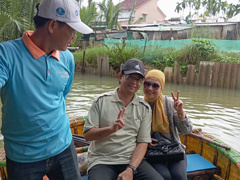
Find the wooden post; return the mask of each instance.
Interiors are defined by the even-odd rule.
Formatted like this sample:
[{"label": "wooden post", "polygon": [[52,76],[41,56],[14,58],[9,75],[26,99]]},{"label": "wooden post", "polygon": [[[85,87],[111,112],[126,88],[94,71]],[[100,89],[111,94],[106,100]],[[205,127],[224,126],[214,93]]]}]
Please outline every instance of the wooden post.
[{"label": "wooden post", "polygon": [[188,84],[193,85],[194,83],[194,81],[196,77],[195,76],[195,72],[196,66],[194,65],[188,65],[188,70],[186,78],[186,84]]},{"label": "wooden post", "polygon": [[179,84],[180,82],[180,75],[181,77],[180,71],[178,66],[178,62],[176,60],[174,63],[174,76],[173,80],[174,78],[174,83]]},{"label": "wooden post", "polygon": [[234,64],[230,63],[226,63],[225,65],[224,80],[223,88],[229,88],[230,86],[231,79],[231,75],[232,65]]},{"label": "wooden post", "polygon": [[225,84],[224,79],[225,73],[226,63],[220,63],[219,75],[217,76],[219,76],[218,81],[218,88],[223,88],[224,86],[224,82]]},{"label": "wooden post", "polygon": [[229,87],[231,89],[235,89],[237,84],[237,79],[239,78],[238,73],[238,64],[233,64],[232,67],[231,71],[231,75]]},{"label": "wooden post", "polygon": [[206,76],[205,78],[206,73],[205,62],[203,61],[201,61],[199,67],[199,84],[200,86],[204,86],[205,84],[205,80]]},{"label": "wooden post", "polygon": [[172,75],[173,73],[172,72],[173,68],[171,67],[165,67],[164,70],[165,77],[165,81],[171,83],[172,81]]},{"label": "wooden post", "polygon": [[217,61],[214,65],[213,69],[212,78],[212,87],[218,87],[218,78],[220,67],[220,63],[218,62]]},{"label": "wooden post", "polygon": [[109,75],[109,57],[106,55],[97,55],[97,61],[98,67],[97,74],[101,76],[105,75]]},{"label": "wooden post", "polygon": [[237,73],[236,87],[237,90],[240,90],[240,64],[238,64]]},{"label": "wooden post", "polygon": [[206,62],[206,64],[205,69],[206,67],[205,81],[204,85],[207,86],[211,86],[212,82],[211,83],[212,79],[212,71],[214,64],[214,62]]},{"label": "wooden post", "polygon": [[210,83],[211,85],[210,80],[211,73],[214,63],[214,62],[201,61],[200,63],[199,74],[199,85],[204,86],[209,86]]},{"label": "wooden post", "polygon": [[85,72],[85,49],[83,52],[83,57],[82,70],[81,71],[83,75]]}]

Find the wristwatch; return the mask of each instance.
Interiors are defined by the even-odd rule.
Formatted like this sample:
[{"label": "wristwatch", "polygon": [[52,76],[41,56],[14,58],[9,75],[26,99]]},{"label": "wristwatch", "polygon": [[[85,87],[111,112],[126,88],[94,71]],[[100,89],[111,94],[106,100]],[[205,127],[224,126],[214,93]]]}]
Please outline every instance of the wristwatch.
[{"label": "wristwatch", "polygon": [[137,168],[134,166],[129,164],[127,167],[131,168],[133,170],[133,174],[136,174],[137,172]]}]

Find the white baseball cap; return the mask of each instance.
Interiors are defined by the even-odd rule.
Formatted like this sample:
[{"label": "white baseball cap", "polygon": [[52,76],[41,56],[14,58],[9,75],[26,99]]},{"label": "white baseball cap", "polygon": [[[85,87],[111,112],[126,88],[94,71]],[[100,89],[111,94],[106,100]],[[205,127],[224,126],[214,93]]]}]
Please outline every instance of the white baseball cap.
[{"label": "white baseball cap", "polygon": [[81,21],[80,16],[80,7],[79,3],[74,0],[41,0],[39,7],[38,16],[45,18],[59,20],[57,21],[65,22],[71,27],[75,30],[79,32],[84,34],[88,34],[93,32],[93,30]]}]

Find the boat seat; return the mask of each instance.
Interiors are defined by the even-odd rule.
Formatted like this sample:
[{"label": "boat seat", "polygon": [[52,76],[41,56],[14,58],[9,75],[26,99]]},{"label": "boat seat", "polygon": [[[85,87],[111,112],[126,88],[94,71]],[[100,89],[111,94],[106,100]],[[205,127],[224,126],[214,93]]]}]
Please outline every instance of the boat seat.
[{"label": "boat seat", "polygon": [[188,154],[187,157],[187,174],[188,180],[192,180],[201,178],[202,179],[210,179],[212,178],[214,174],[219,174],[220,172],[220,168],[217,167],[207,160],[200,155],[198,154]]},{"label": "boat seat", "polygon": [[81,180],[88,180],[88,176],[83,176],[82,175]]},{"label": "boat seat", "polygon": [[[220,173],[220,169],[218,168],[210,162],[201,156],[202,155],[196,154],[188,154],[187,157],[187,172],[188,180],[191,180],[198,179],[201,177],[203,179],[211,179],[211,176],[212,178],[214,174]],[[82,180],[88,180],[88,177],[83,175]]]}]

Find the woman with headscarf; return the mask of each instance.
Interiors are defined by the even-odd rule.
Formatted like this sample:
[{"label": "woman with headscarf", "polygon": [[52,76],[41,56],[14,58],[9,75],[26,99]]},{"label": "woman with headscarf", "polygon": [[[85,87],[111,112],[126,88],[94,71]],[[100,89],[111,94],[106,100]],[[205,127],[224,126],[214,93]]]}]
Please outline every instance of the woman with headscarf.
[{"label": "woman with headscarf", "polygon": [[[180,142],[179,133],[186,134],[191,133],[192,129],[192,124],[188,117],[183,109],[183,102],[179,98],[179,90],[177,93],[177,97],[174,96],[173,92],[171,92],[172,98],[162,95],[162,91],[164,87],[165,83],[165,76],[163,72],[159,70],[153,69],[155,70],[150,70],[147,74],[145,78],[143,90],[145,95],[144,94],[144,99],[149,103],[152,108],[153,115],[152,124],[152,134],[159,132],[160,137],[161,141],[166,142],[166,144],[171,144],[169,143],[178,142],[185,150],[185,146]],[[158,162],[151,165],[163,176],[165,180],[187,180],[187,176],[186,172],[187,162],[186,155],[184,152],[184,158],[185,159],[181,160]],[[154,142],[155,143],[159,141],[156,139],[152,138],[152,143],[149,144],[149,146],[154,146]]]}]

